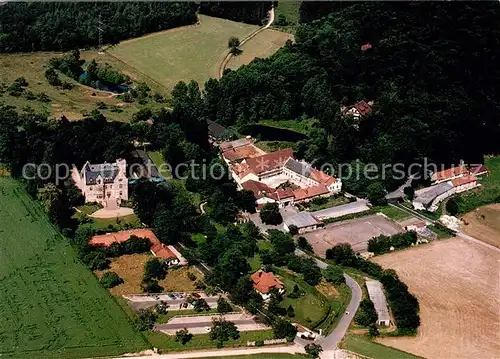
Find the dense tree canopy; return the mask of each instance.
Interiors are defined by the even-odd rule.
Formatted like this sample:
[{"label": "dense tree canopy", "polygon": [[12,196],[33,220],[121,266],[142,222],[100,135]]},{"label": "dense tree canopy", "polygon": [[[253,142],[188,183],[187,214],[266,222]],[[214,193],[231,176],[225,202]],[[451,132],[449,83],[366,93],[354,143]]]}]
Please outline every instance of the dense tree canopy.
[{"label": "dense tree canopy", "polygon": [[[266,59],[258,59],[236,71],[227,71],[220,81],[210,80],[205,87],[205,100],[210,119],[225,125],[245,125],[266,119],[301,121],[303,115],[319,119],[319,124],[310,134],[309,139],[298,144],[299,155],[309,160],[318,159],[317,165],[322,162],[343,163],[359,158],[364,162],[408,164],[426,157],[439,163],[458,163],[461,158],[472,163],[481,161],[483,154],[497,152],[499,135],[498,116],[500,103],[497,84],[500,76],[496,63],[500,57],[499,48],[495,42],[499,35],[500,7],[497,3],[469,3],[458,6],[453,3],[430,3],[365,2],[333,7],[331,14],[318,21],[309,22],[297,28],[296,44],[289,43],[276,54]],[[363,99],[374,101],[371,113],[357,121],[342,115],[340,107]],[[370,43],[371,49],[362,51],[360,46]]]},{"label": "dense tree canopy", "polygon": [[272,1],[261,1],[257,2],[253,1],[212,1],[210,2],[201,2],[199,10],[201,14],[224,18],[235,21],[260,25],[263,21],[272,5]]},{"label": "dense tree canopy", "polygon": [[101,37],[102,45],[109,43],[116,43],[121,40],[157,31],[195,23],[197,19],[195,13],[197,9],[196,4],[187,2],[172,3],[168,2],[96,2],[92,3],[76,2],[26,2],[10,3],[0,6],[0,53],[5,52],[59,51],[97,46]]}]

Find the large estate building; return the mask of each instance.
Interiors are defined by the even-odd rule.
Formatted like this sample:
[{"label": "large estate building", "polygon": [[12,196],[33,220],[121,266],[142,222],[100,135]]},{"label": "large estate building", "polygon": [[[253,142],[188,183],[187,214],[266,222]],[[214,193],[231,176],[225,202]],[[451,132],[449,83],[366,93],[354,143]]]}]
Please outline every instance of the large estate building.
[{"label": "large estate building", "polygon": [[221,155],[228,165],[232,176],[239,188],[252,191],[256,197],[258,207],[266,203],[272,203],[277,202],[281,208],[295,203],[306,202],[321,196],[326,197],[340,192],[342,187],[340,180],[314,168],[306,162],[295,159],[292,148],[288,148],[268,153],[256,147],[251,139],[242,139],[220,144]]},{"label": "large estate building", "polygon": [[122,200],[128,200],[128,182],[126,174],[126,161],[123,159],[117,159],[115,163],[91,164],[87,161],[80,172],[75,168],[73,168],[72,177],[77,187],[81,190],[86,202],[96,202],[106,207],[114,207],[119,206]]}]

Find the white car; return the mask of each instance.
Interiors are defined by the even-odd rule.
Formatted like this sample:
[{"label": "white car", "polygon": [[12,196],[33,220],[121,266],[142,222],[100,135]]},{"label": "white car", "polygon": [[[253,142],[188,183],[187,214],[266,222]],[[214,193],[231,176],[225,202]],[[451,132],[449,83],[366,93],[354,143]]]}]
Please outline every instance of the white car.
[{"label": "white car", "polygon": [[211,327],[205,327],[204,329],[207,333],[211,332]]},{"label": "white car", "polygon": [[345,314],[348,315],[351,313],[348,311],[346,311]]}]

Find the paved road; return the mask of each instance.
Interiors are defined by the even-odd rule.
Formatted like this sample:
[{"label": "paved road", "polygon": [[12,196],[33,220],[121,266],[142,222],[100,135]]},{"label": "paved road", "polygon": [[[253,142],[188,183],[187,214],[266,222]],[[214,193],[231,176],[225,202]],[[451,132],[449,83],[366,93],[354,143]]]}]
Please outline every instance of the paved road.
[{"label": "paved road", "polygon": [[[336,349],[339,343],[345,335],[350,324],[359,306],[362,295],[362,291],[358,283],[344,272],[344,276],[347,284],[351,290],[351,299],[346,309],[346,311],[331,334],[322,339],[318,340],[318,343],[322,346],[325,351],[331,351]],[[322,269],[327,269],[328,264],[316,258],[314,258],[318,266]],[[295,254],[301,256],[308,256],[307,254],[299,249],[296,249]]]},{"label": "paved road", "polygon": [[316,217],[321,220],[331,218],[335,218],[343,216],[349,214],[357,213],[370,210],[369,209],[367,200],[362,199],[355,202],[353,202],[342,205],[329,208],[313,212],[309,212]]}]

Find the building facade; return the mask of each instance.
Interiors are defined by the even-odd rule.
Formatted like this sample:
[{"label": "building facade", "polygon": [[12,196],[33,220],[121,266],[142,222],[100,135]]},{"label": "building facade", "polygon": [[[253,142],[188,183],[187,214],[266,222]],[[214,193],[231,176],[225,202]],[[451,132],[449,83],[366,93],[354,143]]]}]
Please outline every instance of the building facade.
[{"label": "building facade", "polygon": [[81,190],[86,202],[95,202],[107,207],[119,206],[122,200],[128,200],[128,180],[126,174],[126,161],[123,159],[117,159],[115,163],[91,164],[87,161],[80,172],[74,167],[71,176],[77,187]]}]

